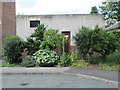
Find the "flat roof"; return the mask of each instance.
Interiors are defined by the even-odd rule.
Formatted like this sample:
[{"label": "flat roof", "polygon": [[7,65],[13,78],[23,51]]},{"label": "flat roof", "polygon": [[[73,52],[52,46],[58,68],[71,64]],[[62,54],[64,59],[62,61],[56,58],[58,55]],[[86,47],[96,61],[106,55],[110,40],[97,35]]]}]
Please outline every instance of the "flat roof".
[{"label": "flat roof", "polygon": [[26,15],[22,14],[24,15],[15,15],[18,16],[32,16],[30,17],[35,16],[63,16],[76,15],[87,15],[96,16],[100,16],[98,15],[103,16],[103,14],[46,14],[34,15]]},{"label": "flat roof", "polygon": [[120,21],[118,21],[118,22],[114,24],[107,28],[108,29],[120,29]]}]

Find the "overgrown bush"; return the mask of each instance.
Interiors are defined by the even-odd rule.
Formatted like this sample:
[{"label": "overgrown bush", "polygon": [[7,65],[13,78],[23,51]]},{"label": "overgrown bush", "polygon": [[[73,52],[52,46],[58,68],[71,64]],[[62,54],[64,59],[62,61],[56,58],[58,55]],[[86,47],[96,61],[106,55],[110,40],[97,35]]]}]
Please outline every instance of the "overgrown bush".
[{"label": "overgrown bush", "polygon": [[52,50],[56,48],[57,47],[61,47],[62,46],[62,42],[64,37],[63,35],[58,33],[58,30],[48,29],[50,30],[46,30],[46,32],[44,34],[43,40],[40,45],[40,49],[45,49]]},{"label": "overgrown bush", "polygon": [[35,62],[36,60],[36,65],[38,66],[45,67],[49,67],[54,66],[58,64],[58,57],[56,52],[54,51],[47,50],[43,49],[44,50],[40,50],[36,52],[32,55],[34,55]]},{"label": "overgrown bush", "polygon": [[23,59],[21,64],[23,65],[21,66],[28,67],[34,67],[35,65],[35,61],[33,57],[34,56],[28,55],[23,58],[25,59]]},{"label": "overgrown bush", "polygon": [[11,64],[16,63],[20,63],[21,61],[21,57],[20,59],[24,46],[24,42],[20,37],[16,36],[12,35],[14,36],[8,36],[4,39],[3,48],[3,53],[6,60],[8,62]]},{"label": "overgrown bush", "polygon": [[75,57],[72,52],[72,54],[65,53],[64,52],[60,58],[60,65],[65,67],[71,65],[71,64],[75,59]]},{"label": "overgrown bush", "polygon": [[116,52],[112,53],[106,57],[106,63],[110,65],[117,64],[117,65],[120,64],[120,51],[116,50]]},{"label": "overgrown bush", "polygon": [[[76,34],[73,38],[75,41],[75,43],[77,47],[77,52],[80,56],[81,57],[82,55],[82,59],[85,59],[87,54],[88,54],[91,47],[91,43],[92,45],[91,40],[92,42],[91,37],[93,33],[93,30],[87,27],[82,26],[82,28],[78,30],[78,34],[77,32]],[[92,54],[92,53],[91,52],[91,54]]]},{"label": "overgrown bush", "polygon": [[98,27],[97,25],[94,29],[94,31],[92,37],[92,45],[91,46],[92,50],[91,51],[95,52],[100,53],[103,58],[110,54],[111,53],[115,52],[116,48],[117,50],[119,46],[119,38],[117,38],[117,35],[112,32],[110,31],[112,30],[108,30]]},{"label": "overgrown bush", "polygon": [[101,28],[97,26],[93,29],[91,29],[86,27],[82,27],[74,37],[75,42],[77,46],[77,48],[79,52],[83,58],[84,59],[86,59],[87,54],[88,55],[92,57],[96,52],[100,54],[102,58],[103,56],[104,58],[108,55],[113,52],[119,47],[120,39],[118,37],[118,35],[117,35],[110,30],[107,30],[103,28]]}]

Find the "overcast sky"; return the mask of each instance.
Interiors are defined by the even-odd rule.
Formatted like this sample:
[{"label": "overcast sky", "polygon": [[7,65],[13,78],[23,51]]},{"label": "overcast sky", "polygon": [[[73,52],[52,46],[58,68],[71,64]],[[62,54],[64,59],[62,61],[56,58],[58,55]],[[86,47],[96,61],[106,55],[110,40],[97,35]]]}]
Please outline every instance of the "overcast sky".
[{"label": "overcast sky", "polygon": [[89,14],[91,10],[91,7],[96,6],[98,7],[101,3],[104,0],[16,0],[16,13],[19,14],[17,13],[21,14],[30,15],[48,14]]}]

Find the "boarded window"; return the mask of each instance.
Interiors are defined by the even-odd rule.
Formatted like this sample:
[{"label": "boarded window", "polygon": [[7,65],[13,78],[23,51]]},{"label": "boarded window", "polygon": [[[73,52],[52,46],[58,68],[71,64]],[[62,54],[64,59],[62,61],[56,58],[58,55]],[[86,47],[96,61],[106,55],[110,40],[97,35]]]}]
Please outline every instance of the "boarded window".
[{"label": "boarded window", "polygon": [[30,21],[30,27],[32,28],[33,27],[37,27],[40,23],[40,21]]}]

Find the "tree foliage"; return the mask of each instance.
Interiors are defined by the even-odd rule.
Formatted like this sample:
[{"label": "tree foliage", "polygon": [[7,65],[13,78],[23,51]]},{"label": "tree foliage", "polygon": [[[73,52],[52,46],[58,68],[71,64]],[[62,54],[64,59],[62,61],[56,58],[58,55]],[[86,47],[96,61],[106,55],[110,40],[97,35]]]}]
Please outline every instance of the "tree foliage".
[{"label": "tree foliage", "polygon": [[41,41],[43,41],[44,32],[46,31],[46,26],[43,24],[42,24],[40,25],[35,29],[34,33],[31,34],[30,37],[27,38],[26,47],[28,51],[28,54],[31,55],[34,53],[36,53],[34,52],[39,50],[39,48]]},{"label": "tree foliage", "polygon": [[98,10],[96,6],[95,6],[91,8],[91,12],[89,13],[94,14],[98,14]]},{"label": "tree foliage", "polygon": [[62,45],[62,41],[64,37],[63,36],[63,35],[58,33],[58,30],[48,29],[50,30],[47,30],[44,34],[43,40],[40,45],[40,48],[43,49],[47,49],[52,50],[56,48],[56,47],[60,47]]},{"label": "tree foliage", "polygon": [[120,21],[120,1],[115,1],[117,2],[111,1],[112,2],[105,1],[101,3],[103,4],[100,6],[99,5],[100,11],[104,16],[104,19],[106,24],[106,28],[107,27],[114,24],[116,21]]},{"label": "tree foliage", "polygon": [[82,27],[74,37],[75,42],[77,46],[78,50],[84,59],[85,59],[85,58],[87,55],[88,53],[92,58],[92,54],[93,56],[95,52],[100,53],[102,57],[105,57],[116,50],[119,46],[119,38],[117,38],[116,34],[115,34],[111,31],[110,30],[106,30],[97,26],[93,29],[93,30],[89,28],[85,27]]},{"label": "tree foliage", "polygon": [[81,57],[85,58],[91,47],[91,40],[92,42],[91,37],[93,32],[90,28],[82,26],[82,28],[78,30],[78,34],[77,32],[76,35],[73,37],[77,46],[78,52],[83,56]]},{"label": "tree foliage", "polygon": [[20,37],[12,35],[13,36],[8,36],[4,39],[3,48],[3,52],[4,56],[8,63],[12,64],[15,63],[20,63],[21,62],[21,58],[20,58],[22,54],[24,46],[24,42]]},{"label": "tree foliage", "polygon": [[103,56],[101,57],[106,57],[108,55],[113,52],[115,52],[115,51],[118,47],[118,39],[116,35],[112,32],[110,30],[106,30],[97,26],[94,28],[94,31],[92,35],[92,42],[93,40],[91,48],[92,50],[90,51],[95,52],[97,52],[101,54]]}]

